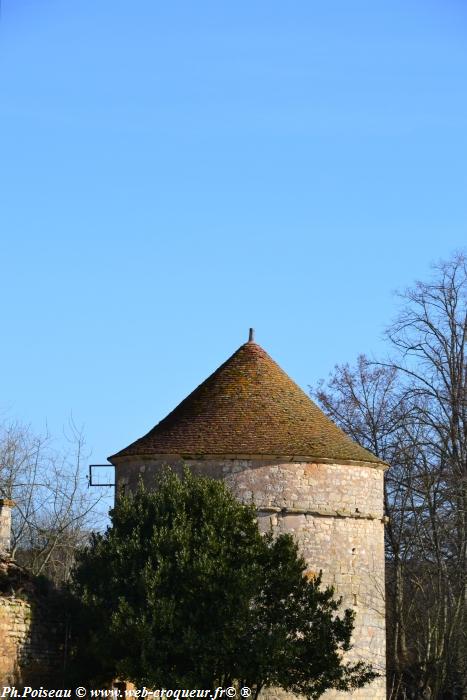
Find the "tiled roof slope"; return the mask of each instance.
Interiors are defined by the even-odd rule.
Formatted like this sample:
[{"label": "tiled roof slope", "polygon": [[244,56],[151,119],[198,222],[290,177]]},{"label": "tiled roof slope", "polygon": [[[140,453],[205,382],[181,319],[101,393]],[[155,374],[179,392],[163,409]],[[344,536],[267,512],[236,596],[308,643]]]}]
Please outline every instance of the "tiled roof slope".
[{"label": "tiled roof slope", "polygon": [[113,456],[109,460],[130,456],[172,455],[177,454],[188,456],[226,455],[273,456],[300,456],[316,460],[320,459],[351,460],[379,463],[379,459],[355,443],[324,414],[261,347],[252,341],[241,346],[234,354],[147,434]]}]

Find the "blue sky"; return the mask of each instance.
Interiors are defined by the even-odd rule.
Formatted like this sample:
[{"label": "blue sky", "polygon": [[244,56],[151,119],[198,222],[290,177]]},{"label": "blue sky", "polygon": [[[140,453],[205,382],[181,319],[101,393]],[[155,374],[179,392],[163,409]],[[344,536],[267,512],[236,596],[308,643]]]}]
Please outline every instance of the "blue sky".
[{"label": "blue sky", "polygon": [[41,431],[46,424],[59,437],[71,413],[86,434],[91,461],[100,462],[148,430],[246,340],[249,326],[255,326],[258,341],[304,389],[327,375],[336,363],[383,351],[382,332],[398,306],[392,292],[429,275],[429,264],[467,245],[467,6],[459,0],[243,2],[175,2],[87,0],[2,0],[0,27],[0,285],[3,331],[0,346],[0,416],[23,420]]}]

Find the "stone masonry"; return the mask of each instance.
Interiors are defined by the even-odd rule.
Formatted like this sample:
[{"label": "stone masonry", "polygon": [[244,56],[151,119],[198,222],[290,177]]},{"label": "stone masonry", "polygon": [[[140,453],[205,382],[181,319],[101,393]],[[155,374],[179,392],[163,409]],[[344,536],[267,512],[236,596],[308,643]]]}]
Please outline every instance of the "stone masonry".
[{"label": "stone masonry", "polygon": [[0,686],[14,685],[20,687],[26,684],[34,686],[49,682],[52,678],[57,679],[57,668],[61,669],[63,662],[63,651],[60,647],[61,635],[56,634],[59,630],[59,624],[49,617],[47,609],[40,609],[37,603],[32,597],[28,599],[16,597],[12,595],[7,596],[0,594]]},{"label": "stone masonry", "polygon": [[[333,585],[337,595],[343,597],[343,607],[351,607],[356,613],[352,650],[348,656],[349,660],[370,661],[382,677],[371,684],[352,693],[327,692],[323,697],[327,700],[338,700],[351,697],[357,700],[382,700],[386,697],[385,680],[384,536],[383,495],[383,468],[365,463],[344,464],[303,462],[288,462],[276,460],[209,458],[201,460],[185,460],[174,455],[170,460],[165,456],[158,459],[128,459],[119,463],[117,471],[117,491],[134,490],[140,478],[149,487],[163,467],[168,464],[179,473],[187,466],[196,474],[224,480],[238,498],[245,503],[254,503],[258,510],[258,521],[261,529],[265,530],[272,526],[277,533],[288,532],[294,535],[312,572],[323,571],[323,585]],[[268,697],[285,697],[282,693],[267,693]]]},{"label": "stone masonry", "polygon": [[64,634],[62,621],[57,618],[56,601],[52,591],[44,592],[35,577],[13,561],[10,555],[11,529],[11,510],[15,504],[11,499],[0,499],[0,686],[10,686],[39,685],[57,678],[57,670],[63,666],[63,652],[62,645]]},{"label": "stone masonry", "polygon": [[17,684],[20,678],[21,654],[27,643],[31,624],[31,611],[30,606],[26,601],[9,597],[0,596],[0,682],[5,685]]},{"label": "stone masonry", "polygon": [[11,511],[15,504],[11,499],[4,498],[0,498],[0,556],[6,556],[10,551],[11,527]]}]

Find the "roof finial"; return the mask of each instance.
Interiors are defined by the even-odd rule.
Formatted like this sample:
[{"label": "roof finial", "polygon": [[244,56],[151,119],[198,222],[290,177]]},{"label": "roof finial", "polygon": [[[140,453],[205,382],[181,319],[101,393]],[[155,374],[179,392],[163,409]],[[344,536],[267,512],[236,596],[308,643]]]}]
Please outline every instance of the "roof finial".
[{"label": "roof finial", "polygon": [[248,342],[254,342],[254,330],[255,329],[251,328],[249,330],[249,337]]}]

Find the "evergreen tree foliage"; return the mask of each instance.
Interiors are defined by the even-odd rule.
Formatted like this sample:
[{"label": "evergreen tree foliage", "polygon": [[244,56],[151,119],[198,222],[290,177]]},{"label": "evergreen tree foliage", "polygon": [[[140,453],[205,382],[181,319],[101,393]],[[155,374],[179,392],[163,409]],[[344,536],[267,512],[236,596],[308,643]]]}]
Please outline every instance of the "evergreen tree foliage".
[{"label": "evergreen tree foliage", "polygon": [[88,549],[82,553],[74,574],[74,592],[80,606],[80,637],[78,659],[82,673],[103,680],[117,677],[132,681],[137,687],[182,688],[251,687],[254,696],[265,686],[276,686],[316,699],[328,688],[346,690],[364,685],[375,677],[371,667],[362,663],[349,664],[342,661],[342,652],[349,650],[354,614],[349,609],[338,615],[340,601],[333,599],[333,588],[320,588],[320,577],[306,576],[306,565],[290,535],[259,534],[254,507],[241,505],[221,482],[194,476],[187,470],[181,479],[168,469],[160,477],[155,491],[147,491],[141,486],[135,495],[121,497],[111,514],[112,524],[104,534],[95,534]]}]

